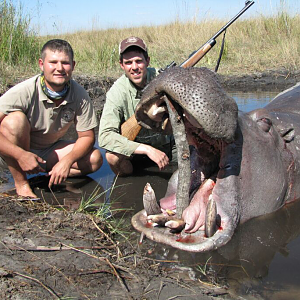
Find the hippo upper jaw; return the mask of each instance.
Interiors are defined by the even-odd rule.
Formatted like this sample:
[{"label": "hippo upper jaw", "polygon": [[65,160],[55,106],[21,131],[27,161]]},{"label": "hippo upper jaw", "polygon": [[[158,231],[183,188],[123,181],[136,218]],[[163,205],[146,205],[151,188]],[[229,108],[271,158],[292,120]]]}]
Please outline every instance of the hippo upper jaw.
[{"label": "hippo upper jaw", "polygon": [[165,71],[158,76],[144,89],[142,98],[137,106],[135,114],[137,121],[144,127],[159,132],[166,133],[166,121],[168,117],[166,106],[162,100],[164,95],[182,109],[191,123],[195,122],[201,127],[208,136],[228,142],[232,142],[234,138],[237,122],[238,110],[236,102],[224,92],[219,83],[215,73],[205,68],[193,68],[185,69],[178,67],[174,67]]}]

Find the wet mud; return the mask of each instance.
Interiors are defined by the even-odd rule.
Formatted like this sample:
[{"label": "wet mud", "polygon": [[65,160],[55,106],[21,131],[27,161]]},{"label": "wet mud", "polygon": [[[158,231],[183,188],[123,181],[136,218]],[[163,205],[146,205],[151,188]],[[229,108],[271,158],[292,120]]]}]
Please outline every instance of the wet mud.
[{"label": "wet mud", "polygon": [[[229,291],[226,280],[217,276],[217,271],[208,268],[197,273],[191,266],[195,264],[195,258],[186,264],[182,264],[182,254],[165,247],[157,248],[156,244],[146,239],[139,245],[140,236],[130,225],[131,216],[142,208],[142,190],[151,177],[153,186],[165,186],[175,167],[171,166],[162,172],[150,168],[131,177],[118,179],[114,191],[108,196],[108,190],[115,178],[104,165],[105,175],[93,179],[93,176],[70,180],[50,191],[47,187],[47,178],[31,179],[32,185],[40,198],[36,201],[27,201],[16,196],[6,176],[1,175],[2,185],[9,193],[2,192],[0,199],[0,299],[205,299],[239,299],[239,291],[235,294]],[[219,76],[226,90],[276,90],[280,91],[293,85],[300,80],[300,72],[291,73],[281,70],[242,76]],[[112,207],[125,210],[108,213],[107,217],[123,220],[117,233],[103,218],[80,210],[81,196],[89,197],[96,188],[102,196],[96,200],[100,203],[117,199]],[[85,76],[75,76],[75,80],[84,86],[91,98],[100,119],[106,93],[115,80],[111,78],[97,78]],[[215,261],[220,261],[219,267],[225,265],[224,258],[238,260],[240,256],[233,241],[225,250],[220,260],[220,255],[214,256]],[[204,264],[210,260],[211,255],[197,259]],[[259,299],[258,295],[248,291],[249,299]],[[166,189],[156,190],[158,198],[163,196]],[[240,228],[242,234],[236,236],[235,241],[246,236]],[[279,245],[282,252],[287,239]],[[266,263],[275,255],[272,251]],[[284,213],[284,217],[291,214],[292,210]],[[247,250],[246,241],[243,245]],[[127,233],[119,234],[121,230]]]},{"label": "wet mud", "polygon": [[[212,296],[228,294],[226,289],[214,287],[213,289],[196,280],[192,270],[188,268],[182,268],[176,259],[169,262],[145,256],[153,250],[149,241],[144,241],[141,247],[138,242],[140,236],[131,230],[129,223],[125,221],[118,230],[126,231],[126,239],[113,231],[117,228],[112,227],[100,217],[87,213],[79,212],[77,207],[68,206],[66,202],[60,201],[66,199],[66,186],[61,186],[61,192],[58,187],[54,192],[57,201],[51,205],[43,200],[30,201],[22,200],[17,197],[3,194],[0,200],[0,299],[168,299],[179,296],[184,299],[212,299]],[[130,220],[132,214],[128,211],[121,214],[123,219]],[[49,199],[46,194],[46,188],[40,187],[44,193],[45,199]],[[60,197],[59,193],[64,194],[64,199]]]}]

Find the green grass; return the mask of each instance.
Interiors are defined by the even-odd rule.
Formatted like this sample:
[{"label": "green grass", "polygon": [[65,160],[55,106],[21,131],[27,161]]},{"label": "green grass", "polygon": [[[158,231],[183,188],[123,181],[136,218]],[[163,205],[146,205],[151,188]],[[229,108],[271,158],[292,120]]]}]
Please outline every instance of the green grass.
[{"label": "green grass", "polygon": [[98,185],[95,188],[89,196],[83,195],[81,201],[79,208],[77,210],[78,213],[85,213],[96,217],[106,224],[109,229],[111,235],[116,234],[120,235],[124,237],[128,235],[126,230],[129,225],[128,222],[124,216],[131,209],[115,208],[118,202],[123,195],[121,195],[117,198],[112,198],[112,194],[114,190],[123,186],[124,185],[120,185],[116,186],[117,177],[116,176],[114,183],[107,189],[103,191],[102,186]]},{"label": "green grass", "polygon": [[[0,41],[0,94],[5,89],[7,85],[19,78],[29,77],[39,72],[37,61],[40,47],[48,40],[52,38],[62,38],[70,42],[74,49],[76,64],[75,74],[93,75],[98,77],[107,76],[117,78],[122,72],[118,63],[118,45],[121,40],[131,35],[139,36],[145,40],[148,46],[151,59],[151,66],[159,68],[167,65],[173,60],[178,64],[184,61],[193,51],[197,49],[214,35],[229,20],[221,19],[206,19],[199,22],[195,19],[183,22],[177,19],[168,24],[159,26],[144,26],[131,28],[83,31],[53,36],[39,36],[29,31],[30,16],[23,16],[21,8],[14,8],[11,2],[0,0],[1,24]],[[300,18],[298,14],[292,16],[286,12],[284,3],[273,16],[259,16],[247,19],[239,19],[227,29],[225,49],[218,73],[239,75],[270,70],[284,69],[292,72],[300,69],[300,45],[299,41],[300,31]],[[204,66],[214,70],[217,61],[221,45],[222,36],[219,36],[215,47],[199,62],[197,66]]]},{"label": "green grass", "polygon": [[30,73],[36,70],[37,60],[39,56],[40,46],[40,42],[37,36],[29,30],[30,20],[30,16],[23,16],[22,7],[15,7],[10,1],[0,0],[0,76],[0,93],[2,87],[13,82],[20,74],[17,73]]}]

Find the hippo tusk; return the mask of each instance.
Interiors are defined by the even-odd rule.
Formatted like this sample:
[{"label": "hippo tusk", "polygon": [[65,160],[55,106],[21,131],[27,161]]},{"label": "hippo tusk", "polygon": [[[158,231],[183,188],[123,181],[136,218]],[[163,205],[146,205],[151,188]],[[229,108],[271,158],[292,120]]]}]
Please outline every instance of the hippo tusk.
[{"label": "hippo tusk", "polygon": [[163,131],[166,130],[167,127],[169,122],[169,118],[166,118],[162,123],[161,128]]},{"label": "hippo tusk", "polygon": [[162,213],[158,214],[152,215],[148,215],[147,217],[147,221],[153,223],[155,223],[160,226],[165,226],[166,222],[168,222],[170,220],[168,215],[166,215]]},{"label": "hippo tusk", "polygon": [[145,211],[146,211],[147,215],[154,215],[159,214],[161,213],[161,209],[157,202],[156,198],[155,193],[150,184],[148,183],[147,183],[144,188],[143,195],[143,203]]},{"label": "hippo tusk", "polygon": [[210,195],[207,206],[206,210],[205,221],[205,236],[208,237],[212,237],[215,233],[217,229],[217,210],[216,203],[212,196],[213,195]]},{"label": "hippo tusk", "polygon": [[163,113],[164,115],[167,111],[167,108],[164,106],[158,106],[157,104],[153,104],[148,111],[144,111],[150,119],[155,121],[159,121],[162,119]]},{"label": "hippo tusk", "polygon": [[169,215],[170,214],[165,214],[161,213],[161,214],[152,215],[148,215],[147,218],[147,222],[150,222],[155,223],[160,226],[164,226],[169,228],[173,230],[175,233],[175,231],[178,232],[182,231],[185,226],[185,223],[183,219],[179,219],[174,216],[173,214]]}]

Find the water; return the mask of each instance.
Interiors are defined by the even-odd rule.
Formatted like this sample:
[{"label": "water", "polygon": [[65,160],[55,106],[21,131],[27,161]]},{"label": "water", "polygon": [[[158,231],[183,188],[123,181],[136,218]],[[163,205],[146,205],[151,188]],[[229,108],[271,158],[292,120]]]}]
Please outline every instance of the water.
[{"label": "water", "polygon": [[245,92],[234,91],[236,92],[229,92],[230,95],[234,98],[238,105],[240,111],[248,112],[251,111],[255,109],[262,108],[272,100],[278,93],[276,92],[267,92],[263,91],[249,92],[245,93]]},{"label": "water", "polygon": [[[164,260],[179,260],[183,266],[189,267],[196,276],[222,284],[226,281],[231,292],[241,299],[300,299],[300,290],[299,286],[300,280],[300,224],[298,216],[300,209],[300,200],[272,214],[253,219],[238,227],[231,242],[217,251],[211,253],[199,254],[179,251],[147,240],[140,248],[146,252],[151,247],[152,257]],[[36,184],[35,192],[54,205],[63,205],[75,209],[79,204],[82,197],[88,198],[97,188],[102,195],[98,201],[111,201],[113,207],[131,209],[131,215],[143,209],[142,200],[143,189],[146,183],[150,181],[158,199],[164,196],[169,178],[176,169],[176,165],[171,165],[161,172],[155,167],[148,168],[143,172],[127,178],[115,178],[105,160],[103,166],[99,171],[84,178],[70,179],[67,183],[55,188],[53,193],[40,183]],[[240,110],[247,112],[257,108],[263,107],[278,93],[272,92],[231,92],[231,96],[236,100]],[[12,188],[12,181],[8,176],[8,183],[1,186],[2,191]],[[115,181],[114,189],[111,195],[109,189]],[[196,265],[202,265],[202,272]],[[139,235],[135,233],[135,241]]]}]

